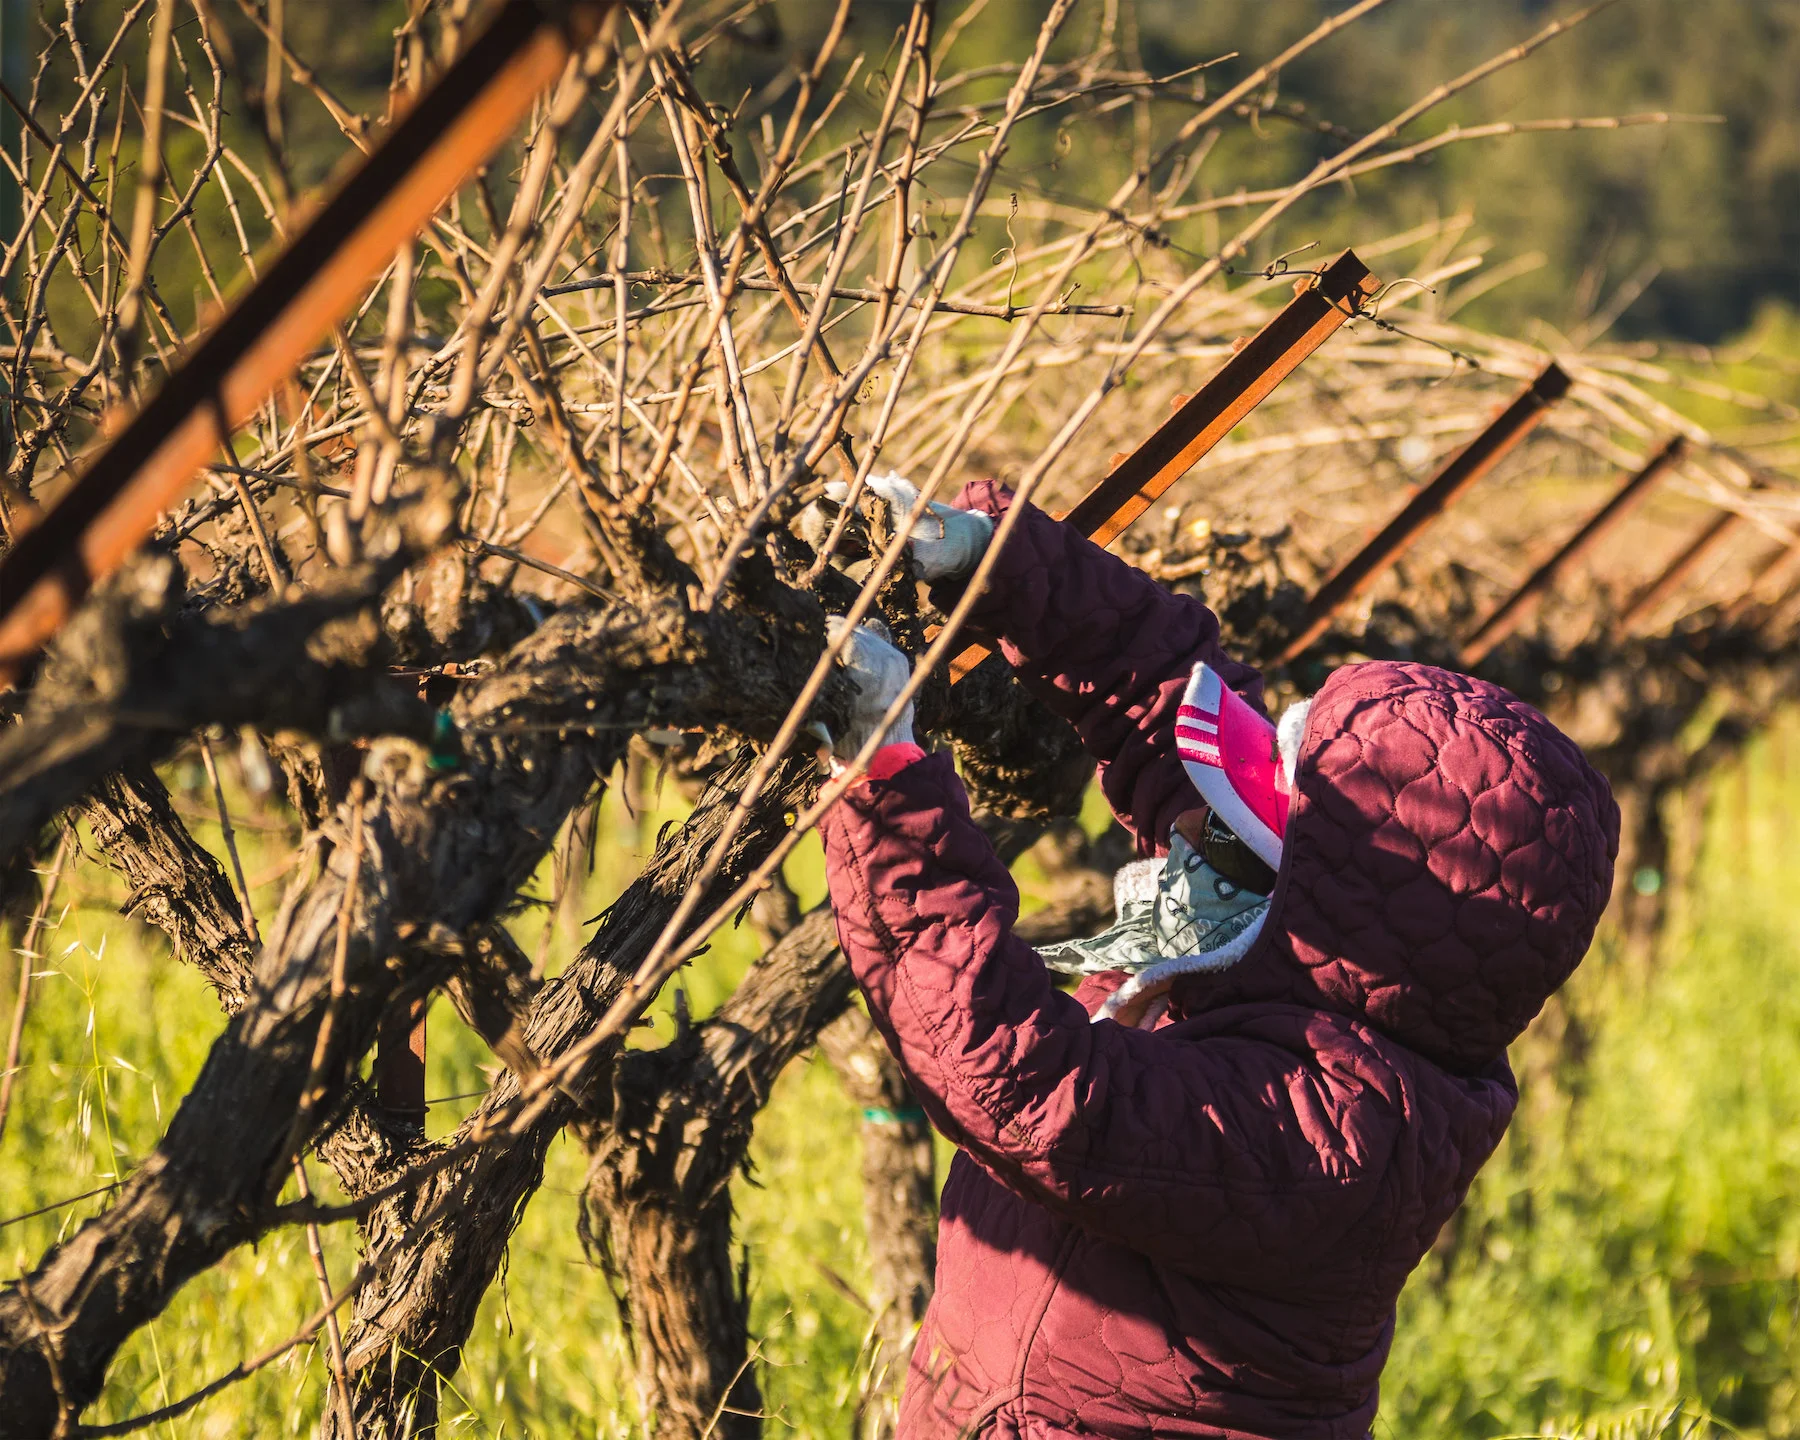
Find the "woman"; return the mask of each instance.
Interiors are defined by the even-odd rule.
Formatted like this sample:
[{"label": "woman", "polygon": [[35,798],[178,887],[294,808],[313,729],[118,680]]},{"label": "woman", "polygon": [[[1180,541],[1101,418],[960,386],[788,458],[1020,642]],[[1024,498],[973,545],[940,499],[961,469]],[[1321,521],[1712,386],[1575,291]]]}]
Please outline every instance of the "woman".
[{"label": "woman", "polygon": [[[1421,665],[1380,662],[1344,667],[1276,729],[1262,716],[1260,677],[1222,654],[1216,617],[1028,507],[971,617],[1042,703],[1072,723],[1097,762],[1100,788],[1145,855],[1172,858],[1122,875],[1120,925],[1056,958],[1091,973],[1072,997],[1056,989],[1042,959],[1012,933],[1018,894],[969,811],[948,755],[925,755],[903,724],[822,826],[839,935],[875,1018],[935,1125],[959,1147],[943,1193],[937,1291],[915,1348],[902,1409],[902,1435],[1363,1437],[1369,1433],[1401,1288],[1502,1136],[1518,1098],[1504,1052],[1585,953],[1610,891],[1619,820],[1606,783],[1541,714],[1492,684]],[[983,482],[915,526],[913,555],[943,606],[953,603],[1011,496]],[[849,652],[864,737],[906,679],[899,653],[865,630]],[[904,511],[917,492],[888,478],[874,487]]]}]

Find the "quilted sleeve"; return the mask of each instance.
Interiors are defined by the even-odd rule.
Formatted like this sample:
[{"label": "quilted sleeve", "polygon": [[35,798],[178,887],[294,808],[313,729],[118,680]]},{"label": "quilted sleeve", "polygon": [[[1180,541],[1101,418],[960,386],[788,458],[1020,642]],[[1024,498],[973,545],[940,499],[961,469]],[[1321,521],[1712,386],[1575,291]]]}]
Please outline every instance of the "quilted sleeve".
[{"label": "quilted sleeve", "polygon": [[1266,1034],[1188,1038],[1091,1021],[1079,1002],[1055,989],[1036,953],[1012,934],[1018,898],[1010,877],[968,814],[966,798],[946,756],[937,754],[854,792],[832,809],[822,827],[839,936],[876,1020],[935,1125],[1003,1184],[1081,1225],[1194,1274],[1268,1287],[1280,1268],[1324,1251],[1369,1210],[1401,1129],[1400,1081],[1373,1061],[1321,1063],[1305,1026],[1343,1022],[1292,1009]]},{"label": "quilted sleeve", "polygon": [[[972,628],[997,644],[1028,690],[1048,708],[1070,721],[1099,765],[1100,786],[1114,813],[1137,837],[1140,853],[1150,854],[1164,846],[1174,819],[1197,802],[1174,749],[1173,726],[1182,693],[1195,664],[1203,660],[1218,669],[1227,685],[1261,709],[1263,680],[1254,668],[1233,661],[1221,650],[1219,620],[1200,600],[1172,592],[1035,507],[1028,504],[969,620]],[[1012,505],[1012,494],[993,481],[967,485],[956,503],[1000,518]],[[957,588],[940,584],[934,591],[934,601],[946,610],[957,599]]]}]

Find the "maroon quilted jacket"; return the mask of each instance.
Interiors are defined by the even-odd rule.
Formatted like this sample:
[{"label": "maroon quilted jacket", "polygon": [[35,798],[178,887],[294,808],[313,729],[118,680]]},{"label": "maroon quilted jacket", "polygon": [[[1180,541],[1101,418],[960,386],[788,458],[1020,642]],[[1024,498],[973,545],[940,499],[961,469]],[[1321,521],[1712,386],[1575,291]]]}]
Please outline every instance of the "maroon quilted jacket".
[{"label": "maroon quilted jacket", "polygon": [[[1167,1017],[1149,1032],[1089,1018],[1116,976],[1071,997],[1055,989],[1037,955],[1014,935],[1016,888],[970,815],[948,755],[932,755],[848,794],[823,824],[838,932],[875,1016],[935,1124],[960,1147],[943,1193],[937,1292],[915,1350],[903,1405],[902,1435],[1257,1437],[1358,1440],[1370,1432],[1400,1289],[1504,1132],[1517,1098],[1504,1050],[1583,956],[1610,889],[1618,816],[1605,783],[1541,715],[1495,686],[1418,664],[1371,663],[1337,670],[1309,714],[1280,876],[1261,939],[1231,970],[1181,981]],[[1035,510],[1025,514],[974,617],[1038,696],[1074,723],[1099,763],[1102,789],[1146,852],[1163,846],[1173,817],[1198,802],[1173,750],[1172,721],[1189,670],[1202,658],[1260,704],[1259,677],[1219,654],[1217,620]],[[965,490],[963,504],[1003,513],[1008,494],[985,483]]]}]

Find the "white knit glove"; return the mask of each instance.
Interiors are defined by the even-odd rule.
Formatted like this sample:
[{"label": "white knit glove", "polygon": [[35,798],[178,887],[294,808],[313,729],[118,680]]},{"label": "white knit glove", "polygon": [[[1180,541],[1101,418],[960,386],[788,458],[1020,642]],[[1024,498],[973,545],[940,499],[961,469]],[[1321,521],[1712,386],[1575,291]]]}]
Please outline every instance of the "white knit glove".
[{"label": "white knit glove", "polygon": [[[993,533],[994,522],[985,514],[931,501],[926,512],[913,525],[908,541],[920,575],[929,582],[964,578],[974,571]],[[893,512],[896,523],[913,509],[919,499],[919,489],[898,474],[879,474],[868,477],[866,488],[885,501]],[[848,484],[835,480],[824,487],[826,496],[841,505],[848,496]]]},{"label": "white knit glove", "polygon": [[[841,759],[850,759],[860,751],[912,674],[911,662],[889,640],[880,622],[865,622],[854,631],[837,664],[859,691],[845,732],[833,739],[833,751]],[[884,744],[913,743],[913,706],[910,701],[886,734]],[[843,616],[827,617],[827,634],[834,644],[848,623]]]}]

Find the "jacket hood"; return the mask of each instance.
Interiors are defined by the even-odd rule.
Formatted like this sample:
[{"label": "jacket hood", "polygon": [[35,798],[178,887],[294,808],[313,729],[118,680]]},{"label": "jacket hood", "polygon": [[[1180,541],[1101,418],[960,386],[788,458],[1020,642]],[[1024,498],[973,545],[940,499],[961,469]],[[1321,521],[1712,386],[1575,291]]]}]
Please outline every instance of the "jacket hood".
[{"label": "jacket hood", "polygon": [[1610,895],[1620,820],[1609,787],[1576,746],[1535,709],[1491,683],[1420,664],[1373,661],[1336,670],[1307,711],[1278,883],[1260,939],[1244,959],[1223,974],[1186,977],[1174,988],[1173,1009],[1183,1015],[1251,1001],[1284,1001],[1365,1017],[1374,1028],[1448,1070],[1471,1074],[1497,1061],[1582,959]]}]

